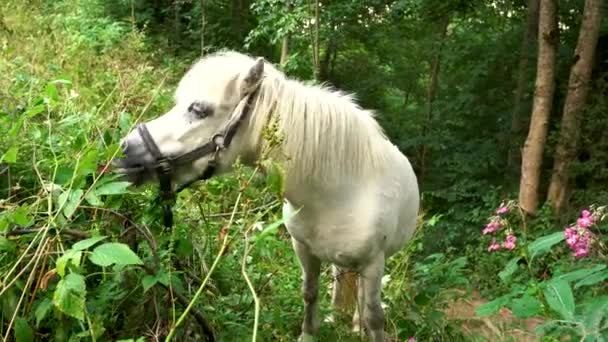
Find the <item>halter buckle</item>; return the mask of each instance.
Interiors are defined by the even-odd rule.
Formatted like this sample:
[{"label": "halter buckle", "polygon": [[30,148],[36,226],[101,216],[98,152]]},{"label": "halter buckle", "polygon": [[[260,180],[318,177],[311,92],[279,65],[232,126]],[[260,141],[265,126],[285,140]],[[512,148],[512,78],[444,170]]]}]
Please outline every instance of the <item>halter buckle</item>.
[{"label": "halter buckle", "polygon": [[216,133],[212,138],[213,143],[216,145],[216,149],[215,150],[216,152],[220,150],[225,148],[224,141],[224,135],[220,133]]},{"label": "halter buckle", "polygon": [[168,175],[172,172],[172,168],[171,164],[167,158],[162,158],[157,160],[156,170],[158,174]]}]

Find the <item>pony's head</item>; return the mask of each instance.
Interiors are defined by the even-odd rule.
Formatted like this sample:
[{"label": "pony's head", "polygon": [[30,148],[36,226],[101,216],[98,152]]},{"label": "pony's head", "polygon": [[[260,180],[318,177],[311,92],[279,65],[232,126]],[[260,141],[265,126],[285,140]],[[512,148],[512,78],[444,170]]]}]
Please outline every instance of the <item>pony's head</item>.
[{"label": "pony's head", "polygon": [[249,151],[243,139],[232,138],[229,147],[223,148],[228,129],[233,128],[232,134],[241,134],[246,128],[244,123],[233,124],[251,111],[249,106],[263,78],[265,71],[265,63],[262,58],[254,59],[244,55],[236,54],[229,55],[220,54],[207,57],[196,63],[181,79],[176,90],[174,107],[166,113],[142,125],[127,134],[121,142],[124,157],[116,161],[119,171],[125,174],[136,186],[159,177],[159,170],[170,165],[171,169],[166,175],[175,187],[202,178],[207,178],[216,172],[222,172],[230,168],[237,155],[246,156],[254,151]]}]

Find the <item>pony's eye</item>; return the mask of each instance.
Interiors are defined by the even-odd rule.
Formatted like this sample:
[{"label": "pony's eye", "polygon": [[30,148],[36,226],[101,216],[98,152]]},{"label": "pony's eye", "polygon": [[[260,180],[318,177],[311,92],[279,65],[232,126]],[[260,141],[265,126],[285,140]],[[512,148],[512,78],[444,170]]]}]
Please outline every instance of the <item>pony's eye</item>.
[{"label": "pony's eye", "polygon": [[196,101],[191,104],[188,109],[189,112],[198,118],[201,119],[205,118],[213,114],[213,107],[209,104],[204,102]]}]

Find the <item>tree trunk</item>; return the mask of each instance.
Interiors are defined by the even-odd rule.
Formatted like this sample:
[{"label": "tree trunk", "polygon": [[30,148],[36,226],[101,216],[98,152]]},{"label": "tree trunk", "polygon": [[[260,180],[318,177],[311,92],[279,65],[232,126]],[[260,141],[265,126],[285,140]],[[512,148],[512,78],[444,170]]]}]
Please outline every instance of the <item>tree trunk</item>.
[{"label": "tree trunk", "polygon": [[520,53],[517,82],[514,100],[514,104],[511,119],[510,140],[508,146],[507,169],[514,175],[518,173],[520,160],[520,146],[519,137],[523,128],[522,115],[522,101],[526,90],[527,72],[532,60],[530,53],[537,36],[538,28],[539,0],[528,0],[527,16],[526,23],[526,29],[524,33],[520,49]]},{"label": "tree trunk", "polygon": [[332,58],[335,56],[335,52],[337,48],[337,43],[335,37],[335,33],[328,38],[326,49],[324,56],[323,61],[320,66],[320,80],[326,81],[330,79],[330,74]]},{"label": "tree trunk", "polygon": [[[434,53],[431,63],[431,73],[427,91],[427,100],[426,119],[423,125],[421,137],[426,137],[432,124],[433,114],[433,108],[438,86],[438,80],[440,65],[440,55],[443,44],[447,35],[447,29],[449,24],[450,18],[447,13],[441,20],[440,25],[440,34],[436,46],[436,50]],[[428,150],[427,146],[424,142],[420,151],[420,174],[419,181],[422,185],[426,174],[427,168],[426,162],[428,154]]]},{"label": "tree trunk", "polygon": [[206,47],[205,44],[205,37],[206,21],[205,0],[200,0],[201,23],[201,32],[200,36],[201,40],[201,56],[204,56]]},{"label": "tree trunk", "polygon": [[579,137],[579,116],[584,110],[589,87],[593,62],[601,24],[602,0],[586,0],[574,58],[574,63],[571,67],[568,86],[568,90],[565,101],[560,131],[560,137],[557,144],[551,180],[548,193],[548,201],[558,215],[563,209],[567,201],[568,183],[568,174],[567,169],[574,158]]},{"label": "tree trunk", "polygon": [[555,70],[558,35],[556,15],[556,0],[540,0],[540,7],[538,41],[537,75],[535,85],[535,94],[529,130],[522,152],[522,163],[519,194],[519,205],[527,214],[532,215],[536,214],[538,203],[538,193],[542,162],[543,152],[547,134],[549,117],[551,112],[555,86]]},{"label": "tree trunk", "polygon": [[173,12],[174,16],[173,20],[174,30],[174,40],[173,38],[174,53],[176,56],[178,48],[180,40],[181,30],[180,26],[181,22],[180,17],[180,1],[182,0],[173,0]]},{"label": "tree trunk", "polygon": [[315,80],[319,81],[321,72],[320,68],[319,51],[319,18],[319,0],[314,0],[314,9],[311,3],[311,0],[309,0],[309,10],[312,14],[314,10],[314,28],[311,26],[309,26],[309,31],[311,39],[312,51],[312,59],[313,71]]},{"label": "tree trunk", "polygon": [[[282,69],[284,69],[286,65],[289,55],[289,44],[291,36],[291,32],[287,32],[283,38],[282,43],[281,54],[279,63]],[[292,11],[293,7],[293,5],[292,1],[288,0],[286,0],[286,4],[285,5],[286,9],[286,13],[288,14]]]}]

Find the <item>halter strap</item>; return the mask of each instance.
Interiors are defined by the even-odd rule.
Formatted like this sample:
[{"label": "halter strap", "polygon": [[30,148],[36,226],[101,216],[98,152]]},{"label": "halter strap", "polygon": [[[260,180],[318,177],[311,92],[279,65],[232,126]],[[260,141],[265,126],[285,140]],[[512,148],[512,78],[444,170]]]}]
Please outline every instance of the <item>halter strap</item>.
[{"label": "halter strap", "polygon": [[[211,139],[206,143],[190,151],[175,157],[168,156],[164,156],[155,142],[148,130],[145,124],[138,124],[137,129],[147,149],[155,159],[154,169],[159,180],[160,196],[163,206],[163,219],[165,227],[171,227],[173,223],[172,207],[175,202],[177,193],[196,181],[210,178],[213,174],[217,165],[218,153],[222,150],[228,148],[240,125],[250,113],[252,109],[252,105],[259,92],[260,86],[258,85],[254,91],[248,95],[242,111],[225,126],[223,130],[213,135]],[[175,193],[172,189],[172,183],[173,167],[191,163],[210,154],[214,154],[214,156],[200,176],[183,186]]]}]

